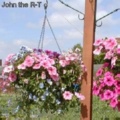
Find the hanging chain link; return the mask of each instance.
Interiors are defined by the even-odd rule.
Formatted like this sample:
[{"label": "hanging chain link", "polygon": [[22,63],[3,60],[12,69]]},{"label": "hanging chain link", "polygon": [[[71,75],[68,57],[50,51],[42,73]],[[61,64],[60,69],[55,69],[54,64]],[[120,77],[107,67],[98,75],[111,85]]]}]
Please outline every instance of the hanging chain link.
[{"label": "hanging chain link", "polygon": [[45,14],[42,28],[40,38],[38,45],[38,50],[39,48],[43,50],[43,47],[44,39],[45,30],[46,20],[49,26],[51,31],[56,43],[59,50],[61,53],[61,50],[57,40],[54,33],[49,21],[47,17],[47,13],[48,1],[46,0],[46,3],[44,5]]},{"label": "hanging chain link", "polygon": [[38,45],[38,49],[41,48],[39,49],[43,49],[43,44],[45,31],[46,20],[47,18],[47,13],[48,1],[46,0],[46,3],[44,4],[45,14],[43,23],[41,32],[40,37],[40,39]]}]

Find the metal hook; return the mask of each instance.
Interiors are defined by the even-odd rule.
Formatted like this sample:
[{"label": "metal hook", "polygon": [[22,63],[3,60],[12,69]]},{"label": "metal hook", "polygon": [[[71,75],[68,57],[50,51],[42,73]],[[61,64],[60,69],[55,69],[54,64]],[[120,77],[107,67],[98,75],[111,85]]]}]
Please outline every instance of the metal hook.
[{"label": "metal hook", "polygon": [[46,3],[44,3],[44,9],[46,10],[48,6],[48,0],[46,0]]},{"label": "metal hook", "polygon": [[84,16],[82,13],[83,17],[83,18],[80,18],[80,14],[78,14],[78,19],[80,20],[84,20]]},{"label": "metal hook", "polygon": [[97,25],[98,21],[96,21],[96,25],[97,27],[101,27],[102,25],[102,20],[101,22],[98,26],[98,23]]}]

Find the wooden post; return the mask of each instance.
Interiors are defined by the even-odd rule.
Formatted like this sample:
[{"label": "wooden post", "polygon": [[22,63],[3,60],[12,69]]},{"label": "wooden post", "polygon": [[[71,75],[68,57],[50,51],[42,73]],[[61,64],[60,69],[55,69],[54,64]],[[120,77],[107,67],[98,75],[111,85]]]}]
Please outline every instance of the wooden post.
[{"label": "wooden post", "polygon": [[2,59],[0,59],[0,66],[2,66]]},{"label": "wooden post", "polygon": [[79,120],[92,120],[92,90],[93,74],[93,44],[95,37],[95,27],[96,11],[96,6],[97,0],[86,0],[85,7],[85,11],[84,28],[84,33],[83,50],[83,60],[85,65],[87,69],[87,72],[84,74],[81,88],[81,93],[85,96],[85,100],[83,101],[81,101],[81,119]]}]

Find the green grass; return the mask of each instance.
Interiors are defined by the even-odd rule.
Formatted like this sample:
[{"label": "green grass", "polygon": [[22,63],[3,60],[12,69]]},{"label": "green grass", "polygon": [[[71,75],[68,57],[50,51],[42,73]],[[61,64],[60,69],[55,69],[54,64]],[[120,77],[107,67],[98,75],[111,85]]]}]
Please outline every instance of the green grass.
[{"label": "green grass", "polygon": [[[1,94],[0,97],[0,110],[2,113],[0,120],[29,120],[30,119],[26,118],[27,113],[23,112],[25,111],[20,111],[16,114],[13,114],[14,113],[17,106],[17,103],[15,94]],[[75,109],[71,108],[70,111],[69,111],[62,115],[53,114],[49,113],[40,113],[38,109],[34,106],[32,106],[32,108],[30,112],[31,112],[31,120],[80,120],[80,106],[79,106],[76,108]],[[119,112],[114,110],[105,103],[107,102],[101,102],[97,97],[93,97],[93,112],[92,110],[93,116],[93,120],[120,120],[120,114]],[[11,99],[10,106],[8,106],[8,102],[6,102],[10,99]],[[7,115],[9,114],[7,113],[12,113],[8,115],[10,116],[8,117]],[[6,119],[5,119],[5,115],[7,116]]]}]

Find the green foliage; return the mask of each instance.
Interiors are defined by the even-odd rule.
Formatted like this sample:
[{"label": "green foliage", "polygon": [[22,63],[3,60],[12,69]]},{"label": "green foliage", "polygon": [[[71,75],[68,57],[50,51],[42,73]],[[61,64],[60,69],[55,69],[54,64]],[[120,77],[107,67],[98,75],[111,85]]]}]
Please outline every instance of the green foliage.
[{"label": "green foliage", "polygon": [[[76,106],[75,108],[70,107],[68,112],[64,113],[66,114],[61,114],[59,115],[55,113],[51,113],[50,110],[47,114],[45,111],[41,112],[40,113],[39,109],[37,105],[31,105],[28,111],[29,111],[30,117],[31,118],[27,119],[27,111],[25,111],[22,109],[15,113],[14,113],[16,106],[17,108],[16,104],[18,101],[19,100],[15,98],[17,97],[18,95],[20,99],[20,95],[12,94],[1,94],[0,97],[0,108],[2,115],[0,116],[0,120],[32,120],[80,120],[80,106]],[[94,96],[93,99],[93,111],[92,109],[93,119],[91,120],[119,120],[120,118],[120,114],[119,112],[114,110],[105,103],[107,102],[100,101],[98,97]],[[11,98],[11,102],[10,106],[8,106],[8,102],[9,98]]]},{"label": "green foliage", "polygon": [[76,48],[79,48],[81,51],[81,53],[83,49],[81,45],[82,44],[77,43],[79,44],[74,45],[72,49],[73,49],[74,52]]},{"label": "green foliage", "polygon": [[94,55],[94,64],[103,64],[104,62],[104,54],[101,53],[100,55]]}]

